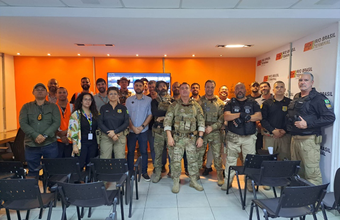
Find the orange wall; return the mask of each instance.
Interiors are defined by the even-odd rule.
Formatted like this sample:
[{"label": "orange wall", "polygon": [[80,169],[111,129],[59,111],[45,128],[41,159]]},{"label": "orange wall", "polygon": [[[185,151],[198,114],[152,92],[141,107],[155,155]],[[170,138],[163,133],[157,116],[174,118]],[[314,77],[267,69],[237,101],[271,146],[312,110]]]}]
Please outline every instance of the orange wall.
[{"label": "orange wall", "polygon": [[[73,93],[81,91],[80,79],[85,76],[90,78],[91,82],[91,86],[90,90],[94,91],[95,87],[94,74],[96,79],[101,78],[107,79],[107,72],[159,72],[163,72],[163,58],[93,58],[86,58],[78,57],[74,58],[70,57],[25,57],[15,56],[14,61],[15,79],[16,99],[17,115],[19,115],[20,110],[24,103],[34,100],[32,93],[33,87],[36,83],[40,82],[46,85],[49,79],[55,78],[59,81],[59,85],[67,88],[70,100]],[[255,78],[255,68],[256,58],[166,58],[164,61],[165,73],[171,73],[172,81],[185,82],[191,83],[196,82],[202,86],[200,94],[204,94],[204,84],[206,80],[211,79],[215,80],[218,88],[222,85],[227,85],[231,91],[236,83],[240,81],[245,83],[247,88]],[[95,73],[93,73],[93,63],[95,68]],[[231,93],[228,97],[232,97]]]}]

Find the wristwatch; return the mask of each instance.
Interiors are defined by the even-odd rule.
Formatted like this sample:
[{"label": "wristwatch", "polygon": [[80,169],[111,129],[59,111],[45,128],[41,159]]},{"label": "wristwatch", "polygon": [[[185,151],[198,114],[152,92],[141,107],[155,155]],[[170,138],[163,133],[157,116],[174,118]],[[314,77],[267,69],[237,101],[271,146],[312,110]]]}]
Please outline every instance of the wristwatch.
[{"label": "wristwatch", "polygon": [[145,128],[145,126],[146,125],[142,124],[142,127]]},{"label": "wristwatch", "polygon": [[199,136],[197,137],[203,139],[203,136]]},{"label": "wristwatch", "polygon": [[48,138],[48,135],[44,134],[43,135],[43,136],[45,139]]}]

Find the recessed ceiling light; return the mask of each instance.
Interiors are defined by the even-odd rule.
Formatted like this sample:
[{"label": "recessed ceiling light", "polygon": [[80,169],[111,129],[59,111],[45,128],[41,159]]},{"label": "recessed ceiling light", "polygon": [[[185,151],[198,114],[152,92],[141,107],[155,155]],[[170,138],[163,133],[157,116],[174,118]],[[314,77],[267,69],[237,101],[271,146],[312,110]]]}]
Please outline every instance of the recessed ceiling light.
[{"label": "recessed ceiling light", "polygon": [[110,54],[107,54],[107,56],[110,56]]},{"label": "recessed ceiling light", "polygon": [[50,56],[52,54],[49,53],[46,55]]},{"label": "recessed ceiling light", "polygon": [[230,44],[228,45],[217,45],[214,47],[221,48],[238,48],[251,47],[255,45],[238,44]]},{"label": "recessed ceiling light", "polygon": [[136,54],[137,58],[139,55],[140,54]]},{"label": "recessed ceiling light", "polygon": [[164,54],[164,57],[167,57],[167,54]]},{"label": "recessed ceiling light", "polygon": [[195,54],[193,54],[192,57],[195,57]]},{"label": "recessed ceiling light", "polygon": [[221,58],[223,55],[220,55]]},{"label": "recessed ceiling light", "polygon": [[17,55],[20,55],[20,53],[17,53]]},{"label": "recessed ceiling light", "polygon": [[79,56],[80,56],[80,54],[76,54]]}]

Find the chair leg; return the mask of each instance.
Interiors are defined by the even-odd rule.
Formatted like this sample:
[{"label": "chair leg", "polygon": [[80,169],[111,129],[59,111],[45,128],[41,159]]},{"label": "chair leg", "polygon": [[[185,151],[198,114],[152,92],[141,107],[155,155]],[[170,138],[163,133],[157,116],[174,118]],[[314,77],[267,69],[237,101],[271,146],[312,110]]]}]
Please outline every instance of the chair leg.
[{"label": "chair leg", "polygon": [[30,210],[27,210],[26,217],[25,219],[28,220],[29,218]]},{"label": "chair leg", "polygon": [[253,212],[254,202],[252,202],[251,205],[249,217],[249,220],[252,220]]},{"label": "chair leg", "polygon": [[11,220],[10,214],[8,209],[5,209],[6,211],[7,220]]},{"label": "chair leg", "polygon": [[138,180],[136,179],[138,179],[136,175],[135,176],[135,181],[136,195],[136,200],[138,200],[139,199],[138,194]]},{"label": "chair leg", "polygon": [[93,207],[89,207],[88,214],[88,218],[90,218],[92,214],[92,209],[91,208]]},{"label": "chair leg", "polygon": [[[227,183],[229,184],[230,178],[231,167],[229,165],[228,174]],[[227,189],[226,194],[229,194],[229,185],[228,185]],[[242,203],[242,198],[241,201]],[[240,190],[240,187],[239,188]]]},{"label": "chair leg", "polygon": [[21,219],[20,211],[18,210],[16,210],[17,214],[18,220],[22,220]]},{"label": "chair leg", "polygon": [[43,212],[43,208],[40,208],[39,217],[40,220],[42,217]]},{"label": "chair leg", "polygon": [[81,210],[80,217],[83,218],[84,216],[84,207],[82,207]]},{"label": "chair leg", "polygon": [[[242,195],[242,192],[239,179],[238,172],[236,172],[236,177],[238,185],[239,193],[241,201],[242,208],[244,211],[245,207],[243,204],[244,204],[244,203]],[[228,188],[229,190],[229,187]]]},{"label": "chair leg", "polygon": [[317,218],[315,212],[313,214],[313,219],[316,220],[317,220]]},{"label": "chair leg", "polygon": [[48,215],[47,220],[50,220],[51,218],[52,210],[53,202],[50,202],[49,207]]},{"label": "chair leg", "polygon": [[324,220],[328,220],[327,215],[325,211],[325,208],[323,202],[321,202],[322,213],[324,218]]},{"label": "chair leg", "polygon": [[[129,186],[128,188],[129,183],[128,185],[129,179],[128,181],[129,178],[129,176],[125,182],[125,205],[128,205],[128,192],[129,188],[128,190]],[[123,191],[124,193],[124,183],[122,189]]]},{"label": "chair leg", "polygon": [[247,189],[247,182],[248,178],[246,175],[245,180],[244,195],[243,202],[242,206],[244,207],[242,207],[244,211],[245,209],[246,197],[247,191],[246,193]]},{"label": "chair leg", "polygon": [[[252,181],[252,185],[253,191],[254,199],[257,199],[256,192],[257,190],[255,190],[255,184],[254,180],[250,180]],[[256,208],[257,218],[260,219],[259,214],[259,210],[258,206],[254,207]],[[257,184],[257,188],[258,190],[258,185]]]},{"label": "chair leg", "polygon": [[119,193],[120,195],[120,201],[119,201],[121,208],[121,212],[122,220],[124,220],[124,213],[123,200],[123,196],[121,192]]},{"label": "chair leg", "polygon": [[[265,219],[268,220],[268,215],[267,210],[263,209],[265,210],[263,210]],[[260,220],[259,216],[258,215],[258,220]]]},{"label": "chair leg", "polygon": [[277,195],[275,187],[273,185],[272,189],[273,187],[273,190],[275,198],[277,198]]},{"label": "chair leg", "polygon": [[[81,220],[81,216],[80,213],[81,215],[80,210],[78,206],[76,208],[77,210],[77,214],[78,220]],[[83,207],[82,206],[82,208],[83,208]]]}]

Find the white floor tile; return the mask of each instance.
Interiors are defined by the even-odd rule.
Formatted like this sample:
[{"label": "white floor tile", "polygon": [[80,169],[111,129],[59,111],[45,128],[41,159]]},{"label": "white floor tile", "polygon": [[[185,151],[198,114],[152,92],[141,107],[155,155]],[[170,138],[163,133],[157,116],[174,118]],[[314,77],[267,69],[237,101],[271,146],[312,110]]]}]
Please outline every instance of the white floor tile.
[{"label": "white floor tile", "polygon": [[144,215],[143,220],[178,220],[178,209],[176,208],[146,208],[145,211]]},{"label": "white floor tile", "polygon": [[247,220],[248,218],[248,214],[244,211],[240,211],[240,210],[233,207],[211,207],[215,220],[221,220],[232,219],[243,220]]},{"label": "white floor tile", "polygon": [[212,211],[210,207],[205,207],[207,208],[178,208],[179,216],[179,220],[213,220],[215,219],[213,215]]},{"label": "white floor tile", "polygon": [[178,203],[178,207],[181,208],[201,208],[199,207],[205,208],[210,207],[206,196],[204,193],[196,194],[183,194],[179,193],[177,196]]},{"label": "white floor tile", "polygon": [[172,208],[176,208],[177,206],[177,201],[176,196],[175,194],[169,195],[163,195],[157,194],[155,195],[149,194],[146,201],[146,208],[167,208],[165,207]]}]

